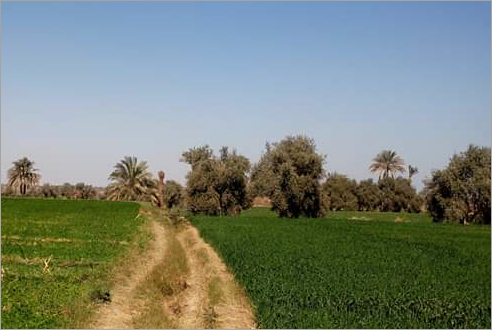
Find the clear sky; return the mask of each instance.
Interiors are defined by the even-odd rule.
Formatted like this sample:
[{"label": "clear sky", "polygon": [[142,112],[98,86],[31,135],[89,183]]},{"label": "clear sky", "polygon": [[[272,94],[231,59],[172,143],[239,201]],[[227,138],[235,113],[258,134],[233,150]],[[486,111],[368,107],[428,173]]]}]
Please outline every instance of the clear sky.
[{"label": "clear sky", "polygon": [[358,180],[374,176],[367,170],[372,158],[383,149],[394,149],[408,163],[420,168],[413,183],[419,188],[432,169],[443,168],[454,152],[463,151],[470,143],[491,146],[491,2],[268,2],[213,3],[129,2],[1,2],[1,180],[5,182],[7,170],[13,161],[25,155],[35,161],[45,183],[81,182],[105,186],[113,165],[127,154],[149,162],[151,171],[166,170],[166,178],[184,183],[188,165],[179,162],[180,154],[189,147],[208,144],[217,151],[222,144],[234,147],[253,162],[258,160],[266,141],[278,141],[287,135],[304,134],[315,139],[319,152],[327,155],[326,170],[343,173]]}]

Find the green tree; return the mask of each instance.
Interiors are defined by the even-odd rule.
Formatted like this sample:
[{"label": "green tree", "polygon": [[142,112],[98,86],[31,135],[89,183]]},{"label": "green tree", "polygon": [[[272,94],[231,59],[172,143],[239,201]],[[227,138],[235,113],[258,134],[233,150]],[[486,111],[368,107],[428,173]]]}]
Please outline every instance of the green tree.
[{"label": "green tree", "polygon": [[272,156],[270,143],[267,142],[265,147],[266,151],[261,157],[259,161],[252,166],[251,176],[250,181],[250,189],[252,198],[259,197],[263,197],[272,196],[275,189],[273,177],[272,161],[271,156]]},{"label": "green tree", "polygon": [[434,221],[439,222],[443,221],[458,222],[463,224],[472,223],[481,223],[490,224],[491,220],[491,149],[488,147],[479,147],[471,144],[466,151],[459,154],[455,154],[451,159],[447,167],[442,170],[434,171],[430,180],[425,180],[425,196],[427,209]]},{"label": "green tree", "polygon": [[120,162],[115,165],[115,170],[110,174],[109,179],[113,182],[107,187],[108,195],[108,199],[114,201],[150,201],[157,204],[157,184],[149,170],[146,162],[142,161],[138,162],[136,157],[125,156]]},{"label": "green tree", "polygon": [[221,148],[219,157],[214,156],[213,151],[208,145],[197,148],[192,148],[183,153],[181,161],[185,162],[191,165],[191,170],[187,175],[187,182],[186,197],[187,206],[192,213],[202,213],[210,215],[234,215],[251,206],[251,199],[248,193],[248,179],[247,175],[250,170],[250,163],[247,158],[238,154],[234,149],[231,153],[227,147]]},{"label": "green tree", "polygon": [[372,172],[379,172],[379,178],[387,178],[389,177],[394,178],[394,176],[397,172],[401,172],[401,173],[405,172],[405,166],[404,168],[405,163],[401,157],[397,155],[395,151],[387,150],[383,150],[373,159],[373,163],[369,167]]},{"label": "green tree", "polygon": [[316,146],[314,140],[304,136],[289,136],[279,142],[268,145],[266,152],[255,167],[257,173],[261,172],[261,175],[257,174],[256,178],[261,177],[263,181],[261,191],[271,199],[272,205],[272,210],[276,211],[281,217],[295,218],[300,216],[313,217],[321,217],[327,212],[327,199],[320,183],[324,176],[323,165],[325,161],[325,156],[316,153]]},{"label": "green tree", "polygon": [[383,211],[396,212],[405,211],[418,213],[422,204],[422,201],[418,195],[415,188],[410,184],[409,180],[401,177],[394,179],[390,177],[387,177],[380,180],[378,184],[381,194],[381,199],[380,210]]},{"label": "green tree", "polygon": [[333,211],[344,210],[358,210],[358,200],[356,194],[357,184],[355,180],[348,179],[346,175],[335,173],[329,174],[324,184],[323,183],[323,188],[326,194],[329,207],[329,209]]},{"label": "green tree", "polygon": [[378,210],[381,203],[381,192],[378,185],[374,183],[372,179],[366,179],[368,180],[363,180],[358,183],[355,193],[357,197],[358,203],[358,209],[361,211],[374,211]]},{"label": "green tree", "polygon": [[27,157],[24,157],[12,163],[13,165],[8,171],[8,185],[14,189],[14,190],[18,190],[21,195],[26,195],[28,189],[33,186],[39,184],[41,177],[37,172],[38,170],[34,168],[34,162],[29,160]]}]

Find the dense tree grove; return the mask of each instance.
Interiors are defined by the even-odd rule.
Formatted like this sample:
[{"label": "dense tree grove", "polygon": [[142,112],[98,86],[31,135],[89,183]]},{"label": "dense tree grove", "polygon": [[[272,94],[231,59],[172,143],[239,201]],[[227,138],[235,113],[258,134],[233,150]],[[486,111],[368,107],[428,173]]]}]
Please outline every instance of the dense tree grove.
[{"label": "dense tree grove", "polygon": [[276,211],[282,217],[320,217],[324,215],[327,209],[327,200],[320,183],[324,173],[323,166],[325,157],[317,153],[315,144],[313,140],[303,136],[290,136],[277,143],[267,144],[267,149],[254,169],[252,175],[252,190],[256,193],[263,192],[270,198],[272,205],[272,210]]},{"label": "dense tree grove", "polygon": [[470,145],[466,151],[459,154],[455,154],[451,159],[447,167],[442,170],[434,171],[430,180],[426,182],[424,193],[428,211],[436,222],[446,221],[464,223],[483,223],[490,224],[491,220],[491,149],[487,147],[481,147]]},{"label": "dense tree grove", "polygon": [[250,172],[250,163],[247,158],[238,154],[234,149],[231,153],[227,147],[221,148],[220,153],[218,157],[213,154],[213,150],[207,145],[196,148],[192,148],[182,154],[182,161],[191,165],[191,170],[187,175],[186,200],[187,208],[193,213],[201,213],[209,215],[235,215],[251,206],[251,198],[247,190],[248,180],[247,174]]},{"label": "dense tree grove", "polygon": [[282,217],[322,217],[329,211],[343,211],[419,212],[423,210],[429,212],[436,222],[446,221],[462,223],[491,223],[491,151],[489,147],[469,146],[467,150],[452,157],[446,168],[432,172],[431,178],[425,181],[425,188],[418,194],[411,183],[412,177],[418,173],[417,167],[408,164],[408,177],[395,176],[406,171],[405,162],[394,150],[384,150],[377,155],[370,166],[371,171],[380,175],[376,183],[373,179],[357,181],[335,172],[326,174],[324,170],[325,156],[317,153],[314,140],[304,136],[289,136],[279,142],[266,144],[266,150],[257,163],[252,166],[247,158],[226,147],[221,148],[218,155],[207,145],[183,152],[181,161],[190,165],[192,170],[188,172],[186,188],[171,179],[164,183],[164,197],[158,193],[158,183],[149,171],[146,162],[138,162],[135,157],[124,157],[115,167],[109,178],[112,182],[107,188],[93,187],[84,183],[56,185],[46,183],[39,186],[40,176],[32,161],[25,157],[14,162],[8,173],[8,184],[2,186],[2,196],[18,195],[47,198],[82,199],[101,199],[151,202],[159,206],[159,195],[168,209],[181,214],[184,210],[211,215],[235,215],[252,206],[253,197],[262,200]]},{"label": "dense tree grove", "polygon": [[[78,199],[106,199],[106,188],[100,187],[95,187],[82,183],[78,183],[75,185],[68,183],[61,185],[54,185],[46,183],[41,186],[33,186],[28,190],[24,196],[44,198]],[[16,195],[16,191],[7,185],[2,185],[2,196],[11,196]]]}]

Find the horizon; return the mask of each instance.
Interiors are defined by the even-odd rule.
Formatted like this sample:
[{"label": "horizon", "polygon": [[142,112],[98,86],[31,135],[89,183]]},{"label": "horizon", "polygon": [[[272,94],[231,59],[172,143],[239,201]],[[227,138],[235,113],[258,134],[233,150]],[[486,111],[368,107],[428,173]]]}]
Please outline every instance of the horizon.
[{"label": "horizon", "polygon": [[3,2],[1,10],[2,49],[1,152],[1,182],[5,183],[11,163],[24,156],[35,162],[44,183],[57,184],[82,182],[98,187],[105,187],[115,164],[127,155],[146,161],[155,178],[158,170],[165,170],[166,178],[184,184],[190,166],[179,161],[182,151],[207,144],[217,153],[222,145],[234,148],[253,163],[258,161],[267,142],[277,142],[289,135],[305,135],[315,140],[318,152],[327,155],[325,170],[340,173],[358,181],[379,176],[368,171],[372,158],[383,149],[395,150],[406,162],[420,170],[411,183],[420,191],[431,171],[445,167],[452,155],[466,150],[468,144],[491,147],[491,2],[453,2],[275,3],[63,2]]}]

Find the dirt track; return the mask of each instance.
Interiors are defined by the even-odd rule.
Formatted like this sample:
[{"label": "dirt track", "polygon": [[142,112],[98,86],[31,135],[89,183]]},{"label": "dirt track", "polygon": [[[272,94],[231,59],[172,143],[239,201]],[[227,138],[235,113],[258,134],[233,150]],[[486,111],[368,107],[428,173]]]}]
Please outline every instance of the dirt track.
[{"label": "dirt track", "polygon": [[117,284],[111,291],[112,300],[110,304],[104,305],[98,310],[95,325],[94,323],[93,328],[112,329],[132,328],[132,320],[142,303],[135,293],[137,287],[162,260],[165,255],[166,246],[165,233],[163,226],[153,220],[151,228],[155,238],[152,242],[145,256],[139,260],[137,264],[133,267],[129,276],[121,274],[117,274]]},{"label": "dirt track", "polygon": [[[139,257],[134,267],[124,273],[116,274],[116,285],[111,291],[112,300],[109,304],[101,306],[96,312],[91,327],[96,328],[117,328],[162,327],[162,324],[171,324],[167,327],[186,328],[256,328],[256,322],[249,303],[243,290],[239,287],[223,262],[211,247],[202,240],[196,228],[190,225],[183,226],[178,229],[163,225],[151,217],[151,229],[155,239],[151,242],[148,250],[143,256]],[[147,295],[152,297],[153,301],[146,301],[139,292],[139,288],[145,287],[147,281],[153,281],[151,274],[156,271],[162,271],[167,281],[179,281],[182,289],[171,294]],[[175,279],[171,276],[172,272],[164,268],[172,268],[172,258],[166,257],[166,251],[171,252],[169,248],[169,238],[182,247],[186,259],[187,269],[186,274]],[[167,321],[141,324],[138,319],[145,315],[145,310],[149,304],[158,307],[154,317]],[[165,235],[176,235],[171,237]]]}]

